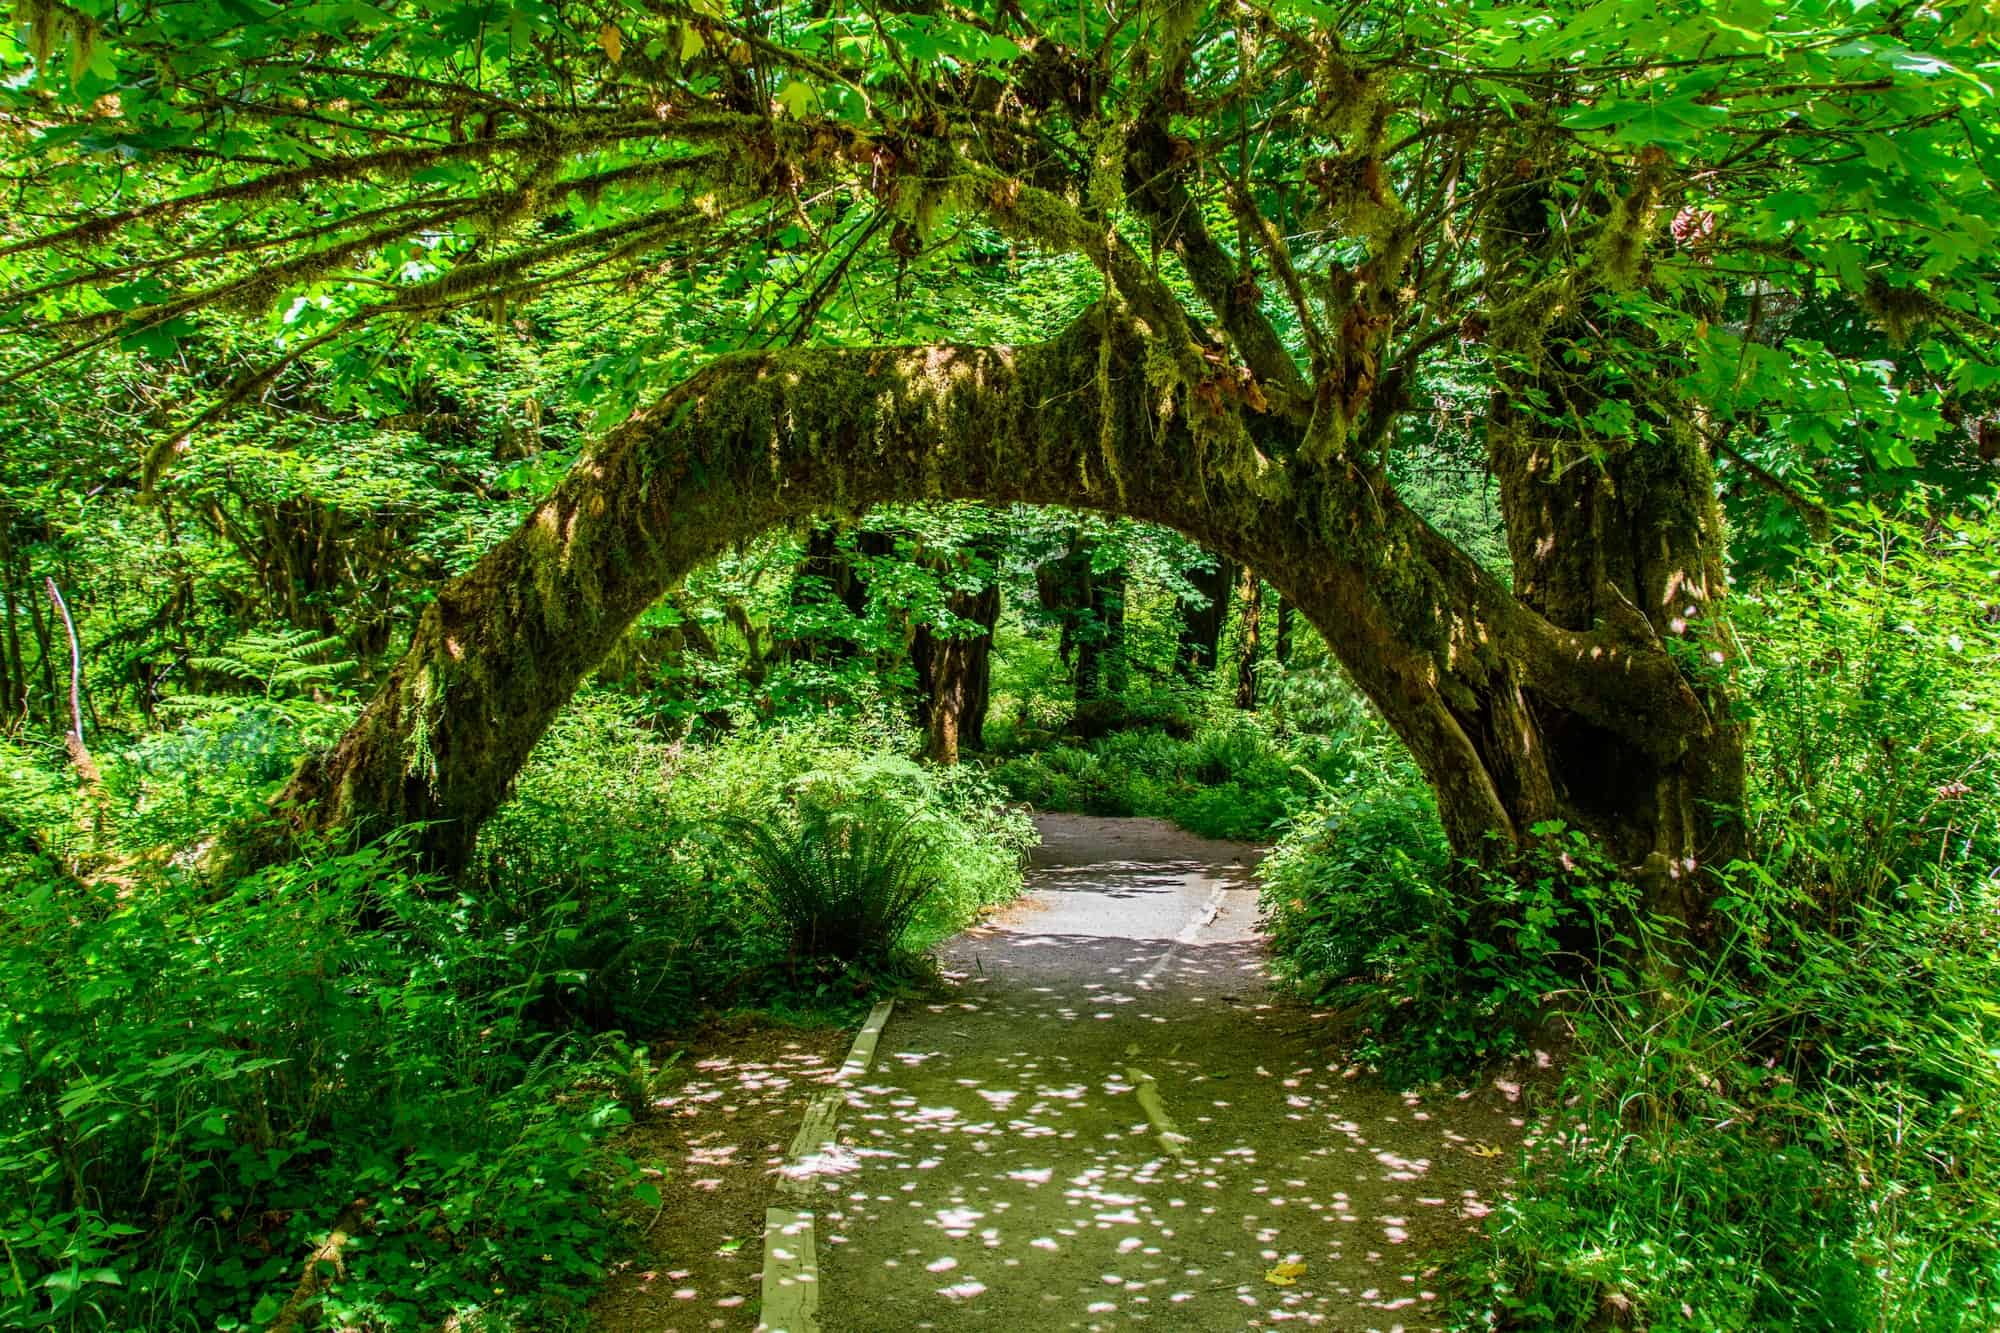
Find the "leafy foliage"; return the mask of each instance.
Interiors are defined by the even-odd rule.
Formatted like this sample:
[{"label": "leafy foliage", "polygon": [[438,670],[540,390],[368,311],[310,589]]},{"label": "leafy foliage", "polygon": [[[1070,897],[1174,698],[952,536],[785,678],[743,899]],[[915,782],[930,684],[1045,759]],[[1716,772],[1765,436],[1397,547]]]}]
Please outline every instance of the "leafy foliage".
[{"label": "leafy foliage", "polygon": [[847,951],[840,960],[864,966],[799,969],[793,954],[791,925],[770,901],[729,824],[769,819],[773,800],[836,812],[865,810],[922,834],[927,864],[903,944],[916,951],[953,932],[985,905],[1005,901],[1020,890],[1020,855],[1033,832],[972,769],[940,774],[894,755],[907,733],[860,716],[776,725],[705,746],[667,741],[637,726],[634,705],[605,694],[576,707],[540,747],[515,799],[486,830],[471,878],[478,929],[504,938],[527,934],[546,941],[530,976],[511,965],[490,984],[533,986],[536,1013],[552,1020],[643,1033],[672,1030],[713,1011],[747,1007],[839,1009],[863,997],[882,959]]},{"label": "leafy foliage", "polygon": [[776,811],[761,818],[737,817],[725,827],[749,858],[756,881],[775,915],[789,927],[794,949],[806,959],[864,962],[886,960],[907,933],[926,897],[936,890],[930,863],[934,854],[915,816],[881,808],[835,809],[808,798],[801,801],[793,818]]},{"label": "leafy foliage", "polygon": [[[1325,1000],[1351,1006],[1384,1066],[1408,1078],[1472,1069],[1567,1014],[1563,1074],[1516,1191],[1462,1270],[1466,1327],[1579,1330],[1623,1323],[1652,1328],[1981,1329],[2000,1315],[2000,1223],[1990,1153],[2000,1082],[1995,1061],[2000,812],[1993,518],[1859,509],[1832,546],[1795,554],[1789,575],[1745,590],[1734,612],[1753,741],[1758,860],[1735,866],[1699,940],[1634,911],[1623,882],[1578,844],[1556,840],[1539,872],[1505,877],[1452,875],[1421,791],[1409,778],[1331,794],[1311,818],[1302,818],[1263,869],[1277,946],[1296,980]],[[1577,930],[1614,934],[1629,964],[1578,972]]]},{"label": "leafy foliage", "polygon": [[1319,784],[1339,778],[1354,760],[1340,745],[1318,736],[1285,744],[1251,723],[1213,725],[1187,740],[1148,730],[1122,732],[1085,745],[1059,745],[1001,761],[993,775],[1013,796],[1038,808],[1105,815],[1142,815],[1166,818],[1204,837],[1257,841],[1268,837],[1286,816],[1310,802]]},{"label": "leafy foliage", "polygon": [[[192,670],[253,687],[267,699],[329,688],[354,670],[355,662],[322,660],[338,646],[338,639],[299,629],[265,629],[238,637],[215,654],[190,657],[187,664]],[[199,696],[180,695],[172,701],[179,709],[200,705]]]},{"label": "leafy foliage", "polygon": [[350,1278],[326,1300],[329,1317],[378,1326],[486,1314],[552,1323],[599,1277],[612,1228],[602,1202],[626,1188],[629,1169],[603,1147],[626,1113],[588,1083],[597,1074],[592,1048],[524,1021],[520,989],[482,987],[475,959],[531,954],[543,940],[471,940],[464,914],[397,867],[390,846],[317,854],[214,892],[171,871],[147,872],[122,885],[85,886],[44,861],[9,856],[14,889],[0,913],[5,1027],[0,1033],[0,1223],[10,1264],[0,1314],[9,1327],[227,1328],[270,1323],[292,1290],[308,1255],[344,1215],[354,1236],[341,1261]]},{"label": "leafy foliage", "polygon": [[[322,1314],[346,1327],[559,1326],[599,1272],[628,1168],[603,1146],[623,1114],[644,1108],[652,1039],[729,1006],[841,1011],[878,979],[867,966],[796,967],[793,934],[842,893],[862,903],[844,961],[929,944],[1016,889],[1029,827],[1003,796],[1054,808],[1162,815],[1211,836],[1283,839],[1266,866],[1271,926],[1294,984],[1348,1011],[1369,1055],[1402,1077],[1438,1077],[1508,1052],[1572,1012],[1570,1083],[1468,1283],[1475,1319],[1507,1327],[1994,1327],[1994,865],[2000,861],[1993,520],[1976,506],[2000,460],[1994,8],[1708,0],[1623,4],[770,6],[631,0],[370,6],[28,0],[0,36],[0,146],[14,203],[0,219],[0,878],[1,1323],[54,1327],[228,1328],[267,1321],[330,1226],[362,1217]],[[1632,874],[1554,824],[1516,865],[1451,865],[1435,802],[1316,633],[1232,604],[1209,670],[1189,670],[1184,634],[1207,557],[1166,529],[1076,514],[924,506],[829,516],[746,540],[644,612],[537,754],[458,882],[412,876],[391,843],[316,846],[247,880],[202,882],[203,850],[345,728],[435,598],[633,419],[734,352],[1043,339],[1101,302],[1146,323],[1145,381],[1210,478],[1318,499],[1351,482],[1366,508],[1300,510],[1393,610],[1423,609],[1406,548],[1346,550],[1359,516],[1412,511],[1529,617],[1549,560],[1612,563],[1660,533],[1614,520],[1665,473],[1727,504],[1740,600],[1699,656],[1671,632],[1680,603],[1642,608],[1697,684],[1727,679],[1751,730],[1753,851],[1689,941],[1636,910]],[[914,763],[910,727],[940,697],[919,677],[920,642],[995,644],[991,773]],[[95,784],[65,766],[68,643],[44,595],[53,580],[77,615]],[[798,872],[790,922],[718,818]],[[1544,495],[1601,476],[1579,529],[1532,522]],[[1458,646],[1423,641],[1402,684],[1451,666]],[[1532,476],[1502,467],[1509,429],[1536,434]],[[1462,732],[1495,721],[1440,692]]]}]

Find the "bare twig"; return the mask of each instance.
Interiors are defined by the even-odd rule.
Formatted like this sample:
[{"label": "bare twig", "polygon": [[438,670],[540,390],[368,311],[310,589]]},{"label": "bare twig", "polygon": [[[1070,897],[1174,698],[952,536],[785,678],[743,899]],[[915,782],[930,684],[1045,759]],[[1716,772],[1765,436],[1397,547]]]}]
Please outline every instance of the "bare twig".
[{"label": "bare twig", "polygon": [[52,576],[44,580],[52,603],[61,616],[67,631],[71,654],[70,701],[72,728],[65,738],[65,745],[72,762],[87,785],[95,788],[101,781],[101,773],[85,745],[80,701],[81,683],[81,664],[80,647],[71,614]]}]

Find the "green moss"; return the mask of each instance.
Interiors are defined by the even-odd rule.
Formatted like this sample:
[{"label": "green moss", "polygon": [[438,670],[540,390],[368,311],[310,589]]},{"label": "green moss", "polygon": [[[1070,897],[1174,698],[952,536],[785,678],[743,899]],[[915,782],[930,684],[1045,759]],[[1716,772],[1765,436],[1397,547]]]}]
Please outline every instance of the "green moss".
[{"label": "green moss", "polygon": [[1329,46],[1314,74],[1315,101],[1312,113],[1314,128],[1341,139],[1379,139],[1386,111],[1383,81],[1335,46]]},{"label": "green moss", "polygon": [[1616,201],[1600,225],[1593,243],[1590,262],[1591,278],[1605,289],[1614,292],[1629,291],[1641,284],[1645,252],[1660,211],[1657,179],[1651,171],[1646,171],[1632,189]]},{"label": "green moss", "polygon": [[1899,347],[1906,345],[1911,337],[1935,319],[1937,311],[1936,303],[1929,294],[1914,288],[1892,287],[1878,276],[1873,276],[1860,296],[1860,304],[1881,328],[1892,344]]}]

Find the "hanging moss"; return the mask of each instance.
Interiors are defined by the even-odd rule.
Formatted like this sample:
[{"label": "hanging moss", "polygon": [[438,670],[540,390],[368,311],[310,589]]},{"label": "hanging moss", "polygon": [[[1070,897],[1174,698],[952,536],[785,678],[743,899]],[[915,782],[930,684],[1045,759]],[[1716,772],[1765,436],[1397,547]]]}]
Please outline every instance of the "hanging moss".
[{"label": "hanging moss", "polygon": [[1912,337],[1937,318],[1937,304],[1929,294],[1919,289],[1891,286],[1877,274],[1872,276],[1859,298],[1861,306],[1876,322],[1894,346],[1905,346]]},{"label": "hanging moss", "polygon": [[1336,45],[1329,44],[1312,76],[1315,98],[1311,114],[1313,128],[1343,141],[1364,140],[1379,136],[1385,113],[1384,82],[1378,75],[1367,69]]},{"label": "hanging moss", "polygon": [[1628,191],[1616,199],[1599,225],[1590,255],[1590,280],[1607,291],[1620,292],[1630,291],[1642,284],[1646,252],[1661,213],[1659,171],[1656,163],[1643,169]]}]

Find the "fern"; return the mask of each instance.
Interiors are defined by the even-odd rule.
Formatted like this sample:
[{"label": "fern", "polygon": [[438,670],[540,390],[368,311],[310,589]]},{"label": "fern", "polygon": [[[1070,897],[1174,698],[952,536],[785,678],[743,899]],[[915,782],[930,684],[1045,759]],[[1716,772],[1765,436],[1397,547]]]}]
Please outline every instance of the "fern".
[{"label": "fern", "polygon": [[[306,629],[265,628],[243,634],[214,654],[189,658],[188,664],[193,670],[213,676],[221,676],[258,689],[266,699],[283,699],[311,691],[334,688],[357,668],[354,661],[329,656],[342,645],[338,636],[323,636]],[[182,707],[201,702],[201,696],[183,696]]]},{"label": "fern", "polygon": [[791,928],[795,950],[804,956],[849,962],[880,959],[894,950],[925,900],[936,890],[932,843],[914,816],[877,802],[843,809],[802,799],[795,822],[779,813],[758,817],[736,817],[723,824],[738,842],[772,910]]}]

